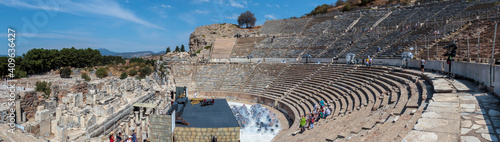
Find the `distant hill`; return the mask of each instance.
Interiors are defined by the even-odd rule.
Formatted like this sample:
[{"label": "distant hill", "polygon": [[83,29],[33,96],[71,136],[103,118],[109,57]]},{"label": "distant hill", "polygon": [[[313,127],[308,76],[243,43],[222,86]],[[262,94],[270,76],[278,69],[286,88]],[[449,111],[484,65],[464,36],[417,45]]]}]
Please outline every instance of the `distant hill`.
[{"label": "distant hill", "polygon": [[99,50],[101,55],[105,56],[112,55],[114,56],[115,55],[119,53],[115,52],[114,52],[104,48],[101,48],[96,50]]},{"label": "distant hill", "polygon": [[147,51],[129,52],[114,52],[104,48],[99,48],[101,49],[97,49],[100,51],[101,55],[106,56],[112,55],[113,56],[120,56],[125,58],[129,58],[140,57],[152,55],[164,54],[164,51],[157,52],[157,53],[151,51]]}]

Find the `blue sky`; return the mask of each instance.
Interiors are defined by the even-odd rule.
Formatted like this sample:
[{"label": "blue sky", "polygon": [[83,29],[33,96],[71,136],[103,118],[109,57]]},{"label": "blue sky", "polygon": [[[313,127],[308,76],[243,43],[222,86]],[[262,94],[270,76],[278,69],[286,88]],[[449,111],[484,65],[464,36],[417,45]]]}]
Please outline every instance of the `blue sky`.
[{"label": "blue sky", "polygon": [[[254,13],[257,19],[256,25],[262,25],[266,19],[281,19],[295,16],[299,17],[309,12],[318,5],[335,3],[335,0],[318,0],[310,1],[288,0],[284,1],[280,0],[153,0],[53,0],[0,0],[0,7],[0,28],[4,28],[4,34],[0,33],[0,38],[7,39],[7,28],[12,28],[16,30],[16,42],[17,54],[22,54],[33,48],[59,49],[71,47],[82,48],[105,48],[117,52],[150,51],[164,51],[168,46],[173,47],[183,44],[187,47],[190,35],[196,27],[216,23],[236,23],[237,16],[241,13],[247,11]],[[0,51],[0,55],[6,55],[8,47],[5,43],[4,49]]]}]

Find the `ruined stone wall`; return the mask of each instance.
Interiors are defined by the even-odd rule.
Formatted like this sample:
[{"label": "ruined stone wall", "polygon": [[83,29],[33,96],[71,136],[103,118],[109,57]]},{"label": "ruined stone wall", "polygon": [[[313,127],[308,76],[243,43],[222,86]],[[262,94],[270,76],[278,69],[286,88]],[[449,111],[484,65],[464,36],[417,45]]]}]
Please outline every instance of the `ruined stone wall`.
[{"label": "ruined stone wall", "polygon": [[43,105],[45,104],[43,100],[39,99],[38,98],[37,92],[33,91],[34,92],[25,92],[24,94],[20,95],[20,99],[18,100],[21,100],[20,103],[22,110],[23,108],[22,112],[26,112],[26,118],[29,119],[34,119],[35,114],[39,105]]},{"label": "ruined stone wall", "polygon": [[[241,29],[236,26],[237,25],[229,24],[210,24],[212,25],[207,25],[199,27],[196,28],[194,32],[190,35],[189,48],[189,52],[190,54],[194,54],[197,50],[204,48],[206,46],[213,46],[214,43],[216,38],[226,38],[235,37],[235,35],[239,34],[243,37],[256,36],[258,36],[259,31],[258,30],[260,29]],[[175,47],[171,47],[171,51],[175,49]]]},{"label": "ruined stone wall", "polygon": [[177,141],[211,141],[213,136],[217,136],[217,141],[232,142],[238,142],[240,139],[240,128],[238,127],[215,128],[204,128],[182,127],[176,127],[174,131],[174,139]]},{"label": "ruined stone wall", "polygon": [[168,115],[152,115],[150,118],[150,127],[149,125],[150,133],[151,131],[149,138],[152,139],[150,140],[155,142],[158,141],[172,141],[172,116]]}]

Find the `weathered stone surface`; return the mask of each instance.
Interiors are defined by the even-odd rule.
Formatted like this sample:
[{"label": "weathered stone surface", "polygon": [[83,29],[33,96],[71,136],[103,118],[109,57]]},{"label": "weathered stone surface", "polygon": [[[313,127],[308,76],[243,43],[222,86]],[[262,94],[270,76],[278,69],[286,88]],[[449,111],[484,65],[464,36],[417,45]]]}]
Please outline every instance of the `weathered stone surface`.
[{"label": "weathered stone surface", "polygon": [[490,134],[481,134],[481,136],[485,139],[489,141],[496,141],[494,142],[498,141],[498,139],[496,135]]},{"label": "weathered stone surface", "polygon": [[432,132],[440,132],[457,134],[460,129],[459,128],[459,123],[461,122],[454,120],[438,119],[422,118],[418,120],[416,125],[414,127],[415,130],[418,130]]},{"label": "weathered stone surface", "polygon": [[415,131],[411,131],[404,139],[403,141],[410,142],[418,142],[422,141],[431,142],[436,142],[438,139],[438,135],[434,133],[429,132]]},{"label": "weathered stone surface", "polygon": [[469,133],[467,132],[471,132],[469,131],[473,129],[464,128],[461,128],[461,134],[463,135]]},{"label": "weathered stone surface", "polygon": [[462,142],[481,142],[477,137],[471,136],[462,136],[460,137],[461,141]]},{"label": "weathered stone surface", "polygon": [[473,124],[471,128],[472,129],[477,129],[483,127],[481,125]]},{"label": "weathered stone surface", "polygon": [[458,112],[456,113],[450,113],[434,112],[427,112],[423,113],[421,117],[426,118],[435,118],[448,119],[452,119],[456,120],[460,119],[459,113]]},{"label": "weathered stone surface", "polygon": [[461,124],[463,128],[468,128],[472,126],[472,121],[470,120],[463,120]]},{"label": "weathered stone surface", "polygon": [[434,91],[438,93],[451,93],[453,91],[453,87],[451,83],[450,83],[444,79],[443,78],[439,78],[432,81],[434,87]]},{"label": "weathered stone surface", "polygon": [[463,109],[475,109],[476,105],[477,104],[460,104],[460,107]]}]

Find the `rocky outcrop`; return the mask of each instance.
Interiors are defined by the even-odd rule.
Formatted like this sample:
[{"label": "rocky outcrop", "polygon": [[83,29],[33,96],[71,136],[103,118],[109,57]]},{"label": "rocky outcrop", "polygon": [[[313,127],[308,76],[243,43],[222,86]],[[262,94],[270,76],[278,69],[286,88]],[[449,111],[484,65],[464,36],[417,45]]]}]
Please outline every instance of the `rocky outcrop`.
[{"label": "rocky outcrop", "polygon": [[189,53],[192,54],[197,53],[195,52],[201,49],[202,49],[207,46],[212,46],[214,43],[216,38],[222,38],[239,37],[237,36],[246,37],[252,37],[259,36],[260,30],[260,28],[246,29],[241,29],[235,25],[233,24],[228,24],[224,23],[222,24],[214,24],[197,27],[194,32],[190,35],[189,49]]}]

